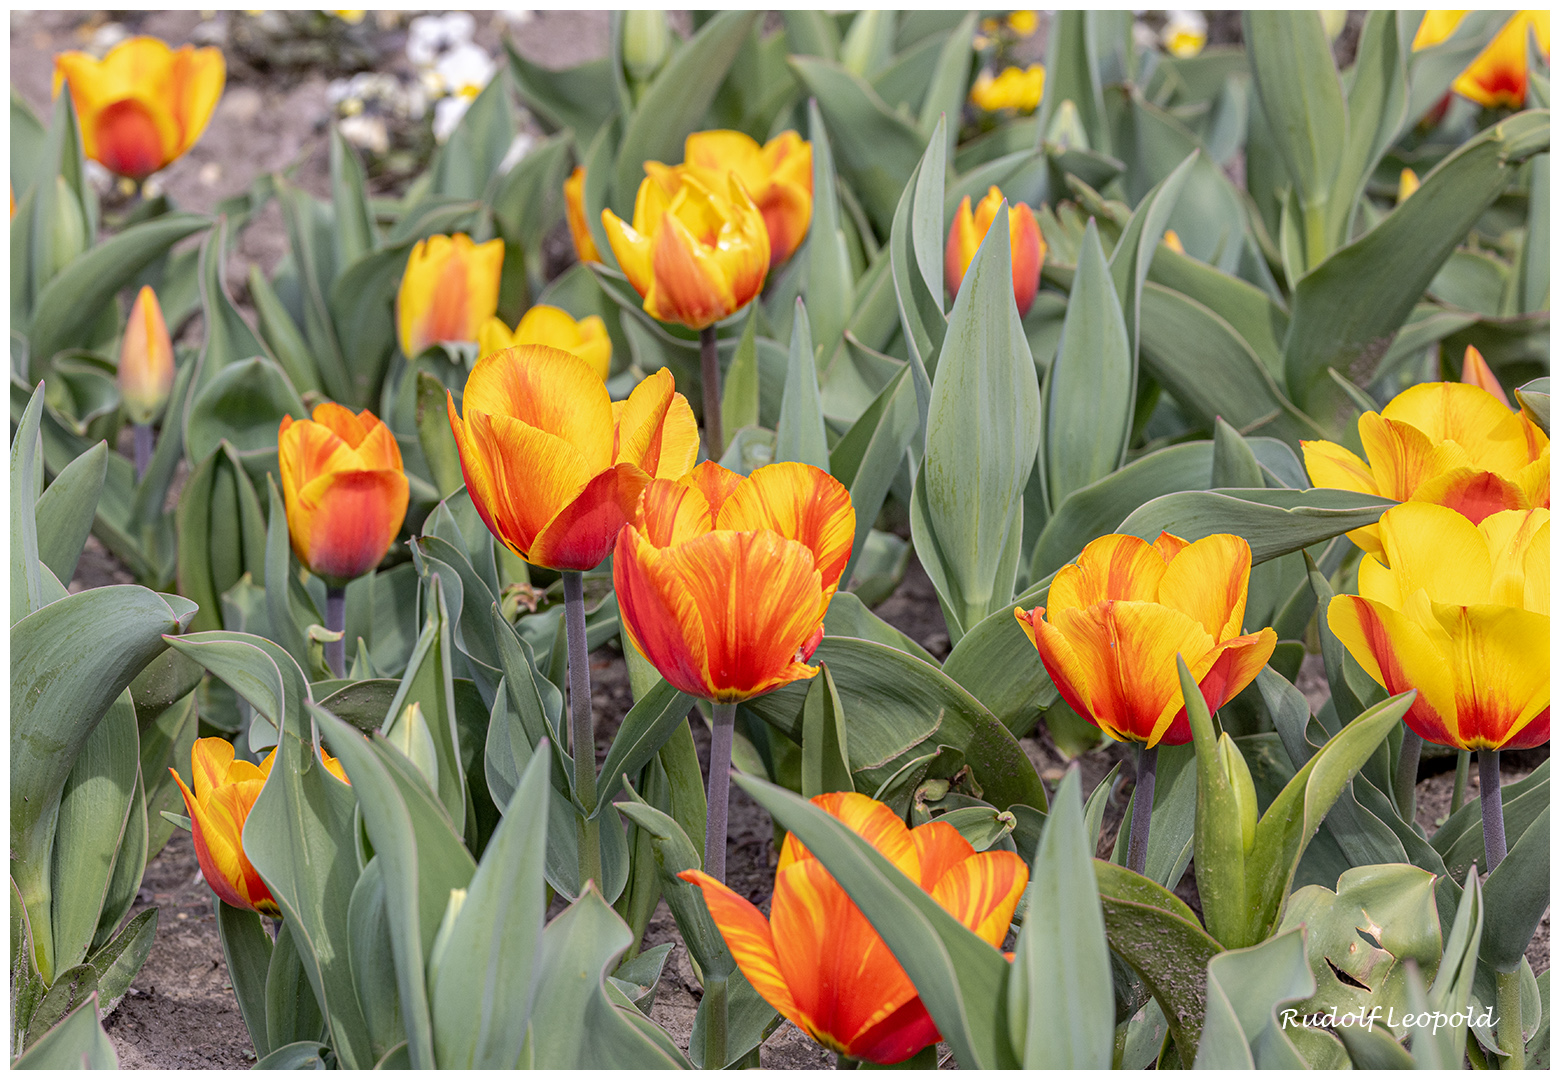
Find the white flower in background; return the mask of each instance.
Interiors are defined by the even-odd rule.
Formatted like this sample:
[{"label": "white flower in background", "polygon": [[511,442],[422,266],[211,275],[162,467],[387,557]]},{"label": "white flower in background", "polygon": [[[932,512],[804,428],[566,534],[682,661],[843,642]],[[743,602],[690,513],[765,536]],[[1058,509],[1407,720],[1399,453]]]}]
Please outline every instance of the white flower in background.
[{"label": "white flower in background", "polygon": [[390,143],[388,129],[383,117],[375,115],[359,114],[346,117],[337,125],[342,136],[348,143],[376,154],[383,154],[388,151]]},{"label": "white flower in background", "polygon": [[455,47],[440,57],[434,67],[444,93],[452,95],[474,98],[490,81],[496,70],[496,65],[486,52],[474,44],[466,43]]},{"label": "white flower in background", "polygon": [[530,134],[521,130],[513,139],[498,167],[498,173],[506,173],[527,156],[536,145],[536,139]]},{"label": "white flower in background", "polygon": [[421,16],[412,20],[409,27],[406,55],[413,65],[420,68],[433,66],[442,54],[471,41],[475,30],[475,19],[467,12],[451,12],[446,14]]},{"label": "white flower in background", "polygon": [[1161,39],[1167,52],[1178,58],[1188,58],[1201,53],[1207,39],[1207,21],[1200,11],[1168,11]]},{"label": "white flower in background", "polygon": [[438,143],[444,143],[454,131],[470,105],[472,98],[461,96],[448,96],[435,101],[433,127],[433,134]]}]

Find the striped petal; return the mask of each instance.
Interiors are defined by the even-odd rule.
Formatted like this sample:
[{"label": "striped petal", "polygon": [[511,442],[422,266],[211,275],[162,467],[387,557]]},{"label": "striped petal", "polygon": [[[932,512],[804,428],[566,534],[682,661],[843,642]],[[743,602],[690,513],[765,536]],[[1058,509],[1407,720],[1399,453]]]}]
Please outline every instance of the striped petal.
[{"label": "striped petal", "polygon": [[971,207],[970,196],[965,196],[956,210],[947,240],[944,263],[945,284],[950,295],[956,295],[984,235],[984,230],[977,231]]},{"label": "striped petal", "polygon": [[1464,606],[1435,604],[1435,616],[1449,637],[1455,684],[1455,714],[1460,746],[1469,750],[1500,749],[1520,736],[1526,727],[1549,708],[1550,700],[1550,660],[1549,617],[1536,613],[1494,604]]},{"label": "striped petal", "polygon": [[579,495],[563,507],[536,536],[529,549],[528,561],[551,569],[584,571],[597,567],[611,551],[619,534],[634,512],[649,477],[634,464],[620,463],[591,479]]},{"label": "striped petal", "polygon": [[1003,851],[988,851],[972,855],[951,867],[930,890],[934,899],[973,932],[995,948],[999,948],[1006,937],[1015,909],[1028,883],[1029,871],[1022,858],[1015,853]]},{"label": "striped petal", "polygon": [[703,622],[691,596],[665,564],[664,553],[642,537],[637,529],[630,527],[620,531],[613,559],[614,588],[622,616],[622,628],[634,646],[668,682],[684,692],[699,696],[712,694]]},{"label": "striped petal", "polygon": [[1229,534],[1214,534],[1186,546],[1168,564],[1159,583],[1158,596],[1160,602],[1183,612],[1198,621],[1217,642],[1241,635],[1251,568],[1250,545],[1240,537]]},{"label": "striped petal", "polygon": [[[642,298],[647,296],[655,282],[652,262],[653,236],[646,235],[633,226],[619,218],[608,209],[603,209],[601,218],[612,253],[630,283]],[[642,184],[641,195],[646,190]]]},{"label": "striped petal", "polygon": [[1312,483],[1318,487],[1341,489],[1377,495],[1382,493],[1369,466],[1350,450],[1338,444],[1324,440],[1302,440],[1301,444],[1306,469]]},{"label": "striped petal", "polygon": [[595,475],[574,446],[554,435],[509,416],[467,412],[464,440],[456,434],[464,465],[468,452],[482,464],[488,489],[482,494],[489,499],[483,516],[499,539],[525,559],[535,539],[553,518],[580,495]]},{"label": "striped petal", "polygon": [[409,484],[405,474],[397,470],[354,470],[328,473],[310,482],[299,494],[299,505],[306,508],[307,537],[301,558],[310,569],[328,580],[349,581],[375,567],[383,558],[402,527],[409,502]]},{"label": "striped petal", "polygon": [[584,186],[586,171],[583,166],[577,166],[563,185],[567,223],[577,258],[581,262],[602,262],[590,231],[584,205]]},{"label": "striped petal", "polygon": [[787,1019],[800,1027],[806,1027],[806,1019],[799,1009],[780,969],[769,922],[753,904],[711,876],[699,870],[687,870],[678,875],[681,879],[699,887],[709,911],[740,970],[759,995]]},{"label": "striped petal", "polygon": [[[1531,460],[1527,448],[1527,436],[1520,417],[1481,387],[1451,382],[1420,383],[1399,394],[1382,411],[1382,419],[1410,425],[1424,434],[1432,444],[1453,441],[1468,454],[1468,463],[1477,469],[1512,475]],[[1377,464],[1372,452],[1372,465]]]},{"label": "striped petal", "polygon": [[[949,842],[939,831],[921,837],[927,826],[911,829],[885,804],[858,792],[831,792],[812,797],[812,804],[835,818],[862,838],[909,877],[924,884],[920,859],[921,852]],[[776,869],[777,874],[794,862],[816,858],[794,834],[788,833]],[[962,841],[956,830],[944,823],[943,828],[953,832],[955,838]]]},{"label": "striped petal", "polygon": [[738,484],[719,510],[718,528],[744,531],[767,529],[805,545],[811,552],[825,589],[836,585],[850,557],[857,523],[848,490],[830,475],[813,466],[795,462],[781,462],[756,469],[745,481]]},{"label": "striped petal", "polygon": [[[1268,662],[1277,644],[1276,631],[1268,626],[1255,634],[1241,636],[1227,640],[1216,647],[1211,664],[1197,681],[1210,712],[1220,709],[1249,685]],[[1163,740],[1172,746],[1190,741],[1190,730],[1183,704],[1172,726],[1173,735],[1180,735],[1175,725],[1186,724],[1184,737],[1178,741],[1168,733]]]},{"label": "striped petal", "polygon": [[197,739],[192,748],[192,777],[195,800],[203,800],[213,788],[226,782],[229,769],[234,762],[235,754],[233,746],[225,739],[210,737]]},{"label": "striped petal", "polygon": [[522,345],[479,359],[467,381],[461,406],[467,414],[481,413],[512,418],[566,442],[577,451],[590,476],[603,471],[613,463],[613,409],[606,388],[587,363],[572,353],[542,345]]},{"label": "striped petal", "polygon": [[668,369],[662,368],[636,385],[626,401],[614,404],[614,421],[616,433],[615,459],[620,462],[631,462],[653,477],[676,480],[694,467],[699,447],[697,425],[686,398],[675,391],[675,380]]},{"label": "striped petal", "polygon": [[1104,728],[1096,718],[1091,697],[1089,673],[1065,635],[1043,618],[1047,609],[1037,607],[1027,613],[1016,607],[1014,613],[1026,634],[1037,649],[1041,661],[1053,683],[1069,706],[1080,716],[1099,726],[1114,738],[1125,738],[1112,729]]},{"label": "striped petal", "polygon": [[1137,537],[1121,534],[1111,534],[1095,539],[1085,547],[1075,562],[1058,570],[1046,598],[1053,622],[1062,610],[1087,608],[1108,600],[1156,600],[1167,568],[1165,556],[1156,547]]},{"label": "striped petal", "polygon": [[1381,495],[1400,500],[1410,499],[1428,481],[1445,472],[1468,464],[1468,453],[1456,442],[1435,439],[1411,424],[1386,418],[1373,413],[1364,413],[1359,420],[1359,432]]},{"label": "striped petal", "polygon": [[1480,472],[1468,467],[1457,467],[1442,473],[1421,484],[1414,494],[1414,500],[1448,507],[1475,524],[1497,511],[1524,509],[1532,503],[1520,484],[1490,471]]},{"label": "striped petal", "polygon": [[1037,294],[1046,247],[1033,212],[1027,205],[1019,203],[1009,207],[1010,247],[1015,301],[1021,318],[1027,314]]},{"label": "striped petal", "polygon": [[1414,688],[1419,692],[1404,718],[1411,729],[1429,741],[1448,746],[1462,746],[1457,731],[1457,705],[1452,664],[1444,646],[1449,644],[1443,631],[1436,627],[1435,639],[1416,621],[1384,604],[1360,596],[1335,596],[1327,609],[1328,625],[1369,676],[1393,695]]},{"label": "striped petal", "polygon": [[1465,350],[1461,376],[1462,383],[1480,387],[1501,403],[1507,409],[1513,408],[1501,384],[1477,348],[1470,344]]},{"label": "striped petal", "polygon": [[651,255],[652,285],[644,297],[645,311],[663,321],[679,323],[692,329],[702,329],[737,310],[738,305],[729,282],[711,253],[677,216],[666,213],[656,234]]},{"label": "striped petal", "polygon": [[[661,480],[653,481],[645,488],[638,508],[635,527],[649,543],[659,548],[681,544],[716,528],[715,515],[703,488],[694,482],[691,475],[680,482]],[[695,475],[720,466],[715,463],[707,461],[694,470]]]},{"label": "striped petal", "polygon": [[1546,616],[1550,614],[1550,515],[1548,510],[1503,511],[1486,518],[1478,527],[1487,544],[1492,565],[1490,599],[1496,603],[1520,608]]},{"label": "striped petal", "polygon": [[[953,826],[946,821],[934,820],[908,831],[915,847],[919,872],[916,882],[929,892],[955,866],[975,856],[975,850]],[[943,906],[957,915],[959,911],[944,902]]]}]

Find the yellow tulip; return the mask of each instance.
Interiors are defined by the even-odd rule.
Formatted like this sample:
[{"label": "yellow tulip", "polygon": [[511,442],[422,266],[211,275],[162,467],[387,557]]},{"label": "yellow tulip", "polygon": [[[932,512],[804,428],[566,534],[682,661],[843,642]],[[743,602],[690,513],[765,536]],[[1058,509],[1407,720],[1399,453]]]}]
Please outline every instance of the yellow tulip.
[{"label": "yellow tulip", "polygon": [[[1550,14],[1548,10],[1528,10],[1517,12],[1478,56],[1458,77],[1451,87],[1453,91],[1486,107],[1522,108],[1527,98],[1527,43],[1531,28],[1546,59],[1549,55]],[[1441,10],[1425,12],[1412,46],[1415,51],[1441,43],[1451,36],[1468,13],[1464,10]]]},{"label": "yellow tulip", "polygon": [[572,353],[586,361],[604,382],[610,372],[611,342],[604,322],[598,315],[590,315],[577,322],[561,308],[545,305],[536,305],[529,309],[512,332],[495,316],[485,321],[478,332],[479,356],[486,356],[499,350],[527,344],[547,345]]},{"label": "yellow tulip", "polygon": [[403,355],[410,361],[431,345],[443,342],[476,342],[482,324],[496,312],[504,254],[503,240],[496,238],[479,245],[464,234],[430,236],[413,247],[402,278],[397,301],[399,339]]},{"label": "yellow tulip", "polygon": [[994,78],[987,69],[981,72],[969,94],[969,100],[982,110],[992,112],[1008,109],[1024,112],[1032,112],[1037,108],[1042,97],[1045,78],[1045,68],[1037,62],[1022,70],[1011,65]]},{"label": "yellow tulip", "polygon": [[584,166],[575,168],[564,184],[565,205],[567,222],[577,259],[581,262],[602,262],[590,231],[584,205],[584,187],[586,172]]}]

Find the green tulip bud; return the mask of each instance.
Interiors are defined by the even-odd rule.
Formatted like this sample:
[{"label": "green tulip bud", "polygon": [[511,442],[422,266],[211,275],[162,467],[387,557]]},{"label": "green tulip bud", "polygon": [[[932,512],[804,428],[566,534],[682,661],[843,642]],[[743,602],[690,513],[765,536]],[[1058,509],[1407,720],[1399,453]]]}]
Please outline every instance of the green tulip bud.
[{"label": "green tulip bud", "polygon": [[55,182],[54,212],[48,225],[49,229],[51,264],[48,275],[50,279],[86,250],[87,242],[84,216],[75,192],[63,176],[56,175]]},{"label": "green tulip bud", "polygon": [[635,82],[646,82],[660,70],[670,55],[672,44],[671,30],[664,12],[657,10],[630,10],[623,14],[622,60],[627,73]]},{"label": "green tulip bud", "polygon": [[1062,149],[1075,149],[1086,150],[1090,148],[1088,136],[1075,103],[1069,99],[1061,102],[1057,107],[1052,117],[1045,135],[1045,141]]},{"label": "green tulip bud", "polygon": [[1240,819],[1241,832],[1244,852],[1249,855],[1254,848],[1257,819],[1257,799],[1253,779],[1241,753],[1227,733],[1222,733],[1217,745],[1219,763],[1231,785]]}]

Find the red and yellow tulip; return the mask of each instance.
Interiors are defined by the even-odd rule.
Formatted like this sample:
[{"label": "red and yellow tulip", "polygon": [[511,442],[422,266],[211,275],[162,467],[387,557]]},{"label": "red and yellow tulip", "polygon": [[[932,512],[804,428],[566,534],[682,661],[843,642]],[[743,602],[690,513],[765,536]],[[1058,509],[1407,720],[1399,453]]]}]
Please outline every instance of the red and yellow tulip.
[{"label": "red and yellow tulip", "polygon": [[[1530,29],[1535,33],[1541,50],[1547,59],[1549,52],[1550,13],[1546,10],[1518,11],[1478,56],[1458,77],[1451,87],[1453,91],[1486,107],[1522,108],[1526,102],[1528,81],[1527,46]],[[1412,46],[1415,51],[1438,44],[1451,36],[1469,12],[1465,10],[1433,10],[1425,12]]]},{"label": "red and yellow tulip", "polygon": [[669,194],[659,181],[649,176],[640,184],[631,226],[606,209],[601,216],[614,255],[652,317],[700,331],[741,309],[760,293],[770,264],[770,243],[764,218],[738,177],[729,177],[720,188],[710,188],[694,176],[682,174],[675,192]]},{"label": "red and yellow tulip", "polygon": [[[175,769],[169,768],[181,791],[190,820],[195,850],[204,878],[216,894],[228,904],[278,918],[282,913],[261,877],[243,852],[242,839],[243,826],[273,766],[275,750],[259,764],[235,759],[234,746],[220,738],[197,738],[191,754],[193,793]],[[339,761],[321,750],[324,767],[339,779],[348,782]]]},{"label": "red and yellow tulip", "polygon": [[992,112],[1009,109],[1021,112],[1033,112],[1041,102],[1045,78],[1045,68],[1036,62],[1026,69],[1010,66],[994,77],[989,70],[981,70],[970,91],[969,100],[983,111]]},{"label": "red and yellow tulip", "polygon": [[[946,284],[950,294],[957,294],[963,279],[1003,202],[1003,194],[993,185],[972,214],[970,197],[966,196],[959,206],[947,240],[944,267]],[[1024,203],[1008,206],[1012,273],[1015,301],[1021,318],[1027,313],[1037,292],[1047,248],[1032,210]]]},{"label": "red and yellow tulip", "polygon": [[142,286],[132,307],[121,343],[118,370],[118,383],[126,413],[133,424],[149,424],[164,407],[172,388],[175,372],[172,342],[156,295],[150,286]]},{"label": "red and yellow tulip", "polygon": [[1141,742],[1147,747],[1184,744],[1192,739],[1175,661],[1178,654],[1184,659],[1210,710],[1217,710],[1248,685],[1267,662],[1278,640],[1272,627],[1248,635],[1243,628],[1251,563],[1250,546],[1241,537],[1219,533],[1191,543],[1163,532],[1152,544],[1131,535],[1113,534],[1093,540],[1073,563],[1056,572],[1048,593],[1048,607],[1013,611],[1063,698],[1079,714],[1116,740]]},{"label": "red and yellow tulip", "polygon": [[[880,1064],[901,1062],[941,1037],[906,973],[868,921],[819,860],[790,834],[782,846],[768,920],[753,904],[704,872],[689,869],[678,876],[700,887],[708,908],[744,976],[765,1001],[824,1046],[848,1057]],[[1028,880],[1028,869],[1018,854],[1000,851],[977,852],[950,824],[938,820],[910,829],[885,805],[857,792],[820,794],[811,801],[861,836],[956,918],[993,947],[1000,947]]]},{"label": "red and yellow tulip", "polygon": [[488,529],[508,548],[530,563],[559,570],[591,570],[611,552],[620,529],[634,515],[642,491],[654,479],[676,480],[686,474],[696,461],[699,443],[696,422],[684,396],[675,392],[673,375],[664,368],[642,381],[624,402],[612,402],[598,373],[578,355],[544,345],[522,345],[481,357],[467,379],[463,398],[464,420],[457,412],[453,397],[447,394],[447,406],[469,494]]},{"label": "red and yellow tulip", "polygon": [[503,349],[528,344],[548,345],[578,355],[604,382],[610,370],[612,348],[605,322],[598,315],[590,315],[578,321],[560,308],[539,304],[528,309],[512,333],[499,317],[491,317],[482,324],[478,334],[479,356],[485,356]]},{"label": "red and yellow tulip", "polygon": [[788,260],[806,236],[812,212],[812,147],[794,131],[785,131],[762,146],[741,131],[713,130],[693,133],[685,141],[685,160],[680,166],[670,167],[654,161],[644,163],[646,172],[660,184],[668,196],[675,196],[682,175],[692,175],[709,191],[725,191],[729,174],[735,172],[762,215],[770,242],[770,269]]},{"label": "red and yellow tulip", "polygon": [[[1326,441],[1302,441],[1305,463],[1312,482],[1318,486],[1345,489],[1402,501],[1429,502],[1451,507],[1476,524],[1498,510],[1549,506],[1549,438],[1534,424],[1479,386],[1443,382],[1418,384],[1396,396],[1380,413],[1366,412],[1359,418],[1358,429],[1369,463],[1342,446]],[[1350,539],[1367,552],[1382,553],[1377,524],[1349,532]]]},{"label": "red and yellow tulip", "polygon": [[119,43],[100,61],[85,52],[69,51],[55,56],[54,94],[68,81],[79,122],[84,154],[114,173],[138,181],[180,158],[197,141],[209,121],[225,86],[225,61],[218,48],[184,45],[175,51],[159,39],[139,35]]},{"label": "red and yellow tulip", "polygon": [[338,404],[326,401],[315,408],[311,419],[297,421],[284,416],[279,429],[278,452],[291,544],[300,562],[332,584],[344,583],[377,566],[402,527],[409,502],[409,487],[398,444],[387,426],[366,409],[356,414]]},{"label": "red and yellow tulip", "polygon": [[403,355],[410,361],[433,344],[444,342],[476,342],[483,323],[496,313],[504,255],[503,239],[496,238],[479,245],[464,234],[430,236],[414,245],[401,281],[397,301],[399,340]]},{"label": "red and yellow tulip", "polygon": [[567,222],[577,258],[580,262],[602,262],[591,234],[584,205],[584,188],[586,169],[578,165],[564,183],[565,206]]},{"label": "red and yellow tulip", "polygon": [[1366,672],[1392,695],[1413,688],[1419,692],[1404,719],[1411,729],[1429,741],[1468,750],[1522,749],[1548,742],[1550,691],[1549,604],[1550,514],[1547,509],[1498,511],[1475,524],[1454,510],[1429,503],[1411,502],[1389,509],[1379,521],[1382,555],[1366,554],[1359,569],[1359,595],[1335,596],[1327,610],[1329,626]]},{"label": "red and yellow tulip", "polygon": [[716,702],[742,701],[818,671],[806,663],[823,637],[823,617],[851,555],[856,518],[845,486],[816,467],[788,461],[759,468],[746,478],[707,460],[679,482],[657,480],[645,489],[636,517],[618,538],[612,571],[625,635],[668,681],[682,691]]}]

